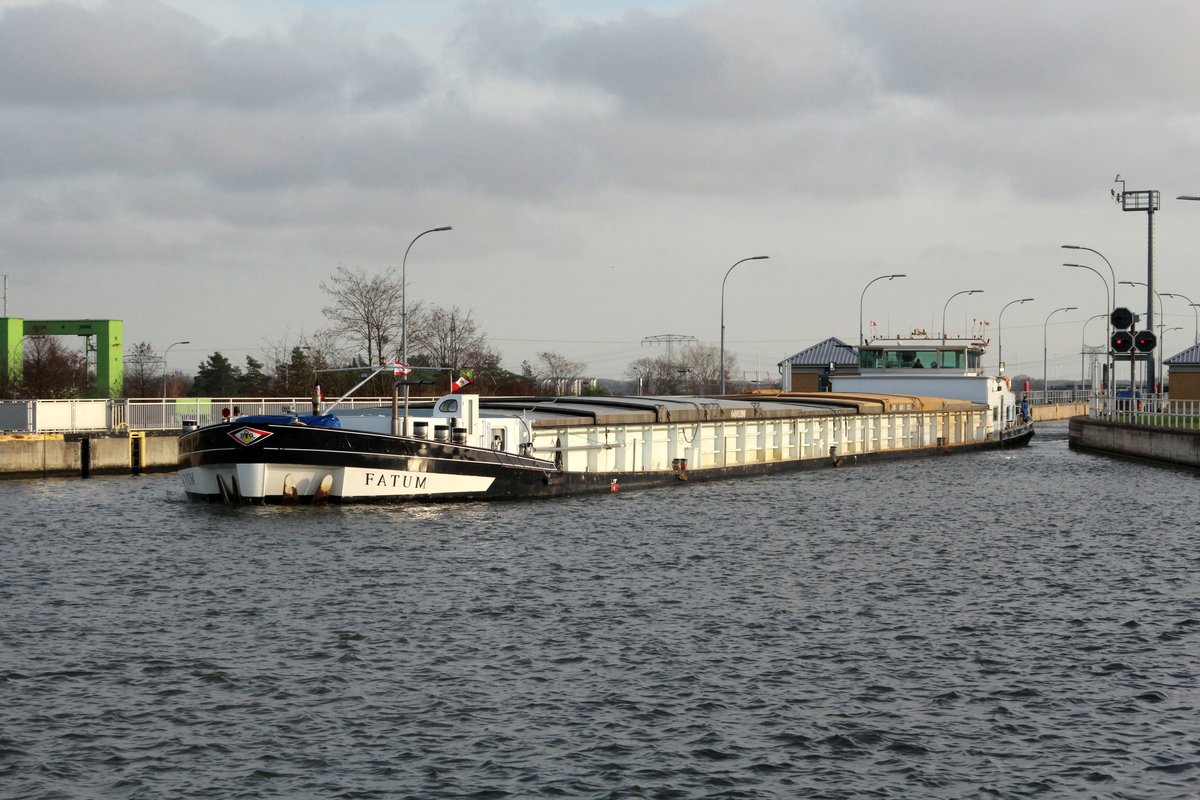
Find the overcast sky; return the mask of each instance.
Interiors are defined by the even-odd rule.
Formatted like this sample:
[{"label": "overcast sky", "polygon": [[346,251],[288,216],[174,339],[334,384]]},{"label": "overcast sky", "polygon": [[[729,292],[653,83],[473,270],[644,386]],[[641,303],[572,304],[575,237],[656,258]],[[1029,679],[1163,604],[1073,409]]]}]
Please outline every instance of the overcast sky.
[{"label": "overcast sky", "polygon": [[[1084,322],[1109,310],[1100,276],[1059,265],[1074,260],[1110,274],[1102,259],[1059,247],[1074,242],[1103,252],[1123,281],[1147,279],[1147,214],[1123,212],[1110,195],[1118,172],[1128,188],[1161,190],[1163,208],[1155,217],[1156,289],[1200,300],[1200,205],[1174,199],[1200,192],[1200,6],[1192,0],[825,1],[807,0],[473,0],[121,0],[90,2],[0,2],[0,272],[8,276],[7,314],[28,319],[122,318],[127,345],[191,340],[171,352],[172,367],[189,370],[217,349],[239,364],[266,346],[325,328],[320,286],[340,264],[374,273],[398,267],[411,238],[430,227],[454,227],[418,240],[406,262],[412,299],[468,310],[513,371],[545,349],[585,363],[591,375],[620,378],[630,360],[662,352],[644,339],[673,333],[719,344],[722,277],[739,258],[770,256],[738,266],[725,285],[726,348],[746,370],[774,378],[778,361],[830,335],[855,342],[860,313],[884,335],[945,328],[952,334],[986,330],[995,360],[1001,309],[1012,299],[1035,297],[1004,312],[1002,338],[1009,372],[1041,376],[1045,337],[1051,379],[1078,376],[1081,344],[1104,342],[1103,321]],[[1193,343],[1196,311],[1180,298],[1164,298],[1167,355]],[[1118,303],[1142,312],[1146,289],[1119,286]],[[871,284],[874,277],[895,272],[908,278]]]}]

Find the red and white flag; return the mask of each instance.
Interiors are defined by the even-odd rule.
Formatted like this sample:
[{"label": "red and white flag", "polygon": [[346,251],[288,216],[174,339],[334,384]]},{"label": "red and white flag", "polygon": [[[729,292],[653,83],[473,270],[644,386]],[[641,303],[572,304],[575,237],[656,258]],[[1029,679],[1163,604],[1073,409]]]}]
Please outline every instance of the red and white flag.
[{"label": "red and white flag", "polygon": [[411,372],[411,366],[398,362],[393,362],[392,366],[393,368],[393,374],[395,377],[408,376]]},{"label": "red and white flag", "polygon": [[451,388],[451,392],[458,392],[473,382],[471,371],[464,371],[457,380],[452,383]]}]

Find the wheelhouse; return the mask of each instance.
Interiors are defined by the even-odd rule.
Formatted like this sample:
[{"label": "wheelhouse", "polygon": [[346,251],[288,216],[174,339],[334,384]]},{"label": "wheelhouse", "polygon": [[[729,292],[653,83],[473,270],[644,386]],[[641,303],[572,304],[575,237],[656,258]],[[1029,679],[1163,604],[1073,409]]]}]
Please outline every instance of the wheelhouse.
[{"label": "wheelhouse", "polygon": [[950,370],[960,374],[980,374],[986,342],[979,340],[932,340],[928,339],[875,341],[859,348],[859,368],[865,373],[883,370],[902,370],[935,369]]}]

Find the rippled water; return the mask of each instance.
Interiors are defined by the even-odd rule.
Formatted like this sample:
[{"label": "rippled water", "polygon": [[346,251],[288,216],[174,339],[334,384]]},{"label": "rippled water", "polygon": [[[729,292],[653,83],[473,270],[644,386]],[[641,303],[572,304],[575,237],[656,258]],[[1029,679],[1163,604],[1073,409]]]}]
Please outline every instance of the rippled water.
[{"label": "rippled water", "polygon": [[1027,449],[552,501],[387,508],[226,508],[186,504],[174,475],[0,483],[0,796],[28,798],[159,797],[1192,797],[1200,795],[1200,615],[1197,476],[1069,452],[1062,423],[1045,426]]}]

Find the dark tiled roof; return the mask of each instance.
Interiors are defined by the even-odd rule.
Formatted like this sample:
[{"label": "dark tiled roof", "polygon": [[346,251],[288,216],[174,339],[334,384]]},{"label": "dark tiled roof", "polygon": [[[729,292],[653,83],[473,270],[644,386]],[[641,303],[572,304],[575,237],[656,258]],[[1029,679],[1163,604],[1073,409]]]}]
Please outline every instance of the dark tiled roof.
[{"label": "dark tiled roof", "polygon": [[1196,344],[1167,359],[1162,362],[1167,365],[1200,365],[1200,344]]},{"label": "dark tiled roof", "polygon": [[779,362],[780,366],[787,365],[798,366],[824,366],[832,362],[840,366],[857,366],[859,362],[857,350],[835,337],[830,337]]}]

